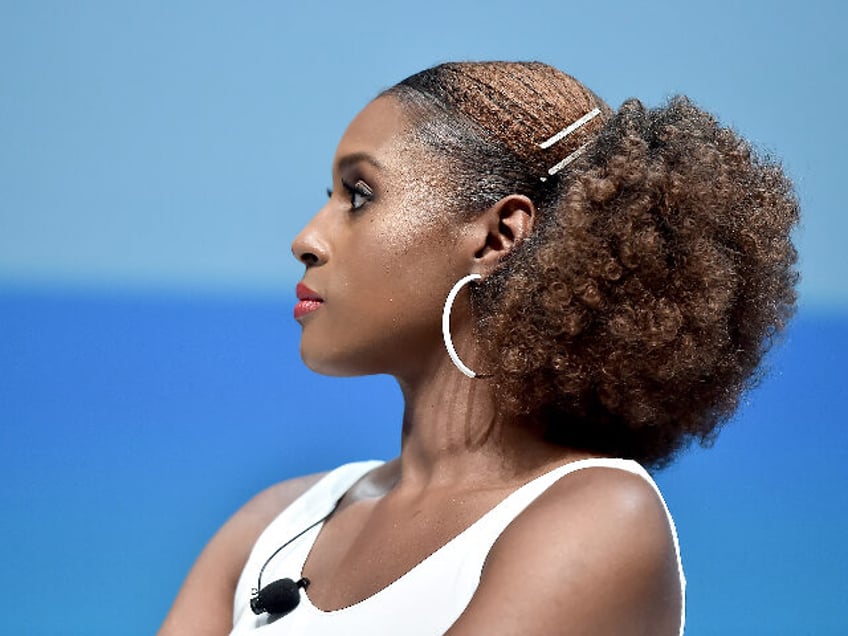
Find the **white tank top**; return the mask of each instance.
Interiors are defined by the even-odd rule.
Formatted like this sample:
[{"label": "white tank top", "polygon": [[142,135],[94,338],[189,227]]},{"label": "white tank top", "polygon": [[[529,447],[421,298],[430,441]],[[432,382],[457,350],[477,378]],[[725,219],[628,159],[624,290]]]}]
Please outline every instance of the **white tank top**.
[{"label": "white tank top", "polygon": [[[234,627],[230,636],[243,636],[256,633],[262,636],[344,636],[396,634],[407,636],[438,636],[444,634],[466,608],[477,588],[485,560],[492,546],[504,529],[531,503],[551,485],[564,476],[575,471],[592,467],[616,468],[641,476],[654,488],[667,514],[676,554],[683,603],[681,614],[679,634],[683,634],[685,611],[685,584],[675,526],[660,492],[649,474],[636,461],[607,458],[594,458],[568,463],[540,476],[517,489],[470,526],[394,582],[361,602],[333,611],[322,611],[311,603],[307,594],[302,591],[300,604],[288,615],[274,619],[265,614],[257,617],[249,607],[251,591],[256,585],[259,571],[270,555],[287,541],[330,513],[344,493],[366,473],[382,463],[375,461],[346,464],[329,473],[282,512],[260,535],[241,574],[234,598]],[[288,545],[270,561],[263,574],[263,585],[280,578],[298,579],[313,544],[322,528],[322,521]]]}]

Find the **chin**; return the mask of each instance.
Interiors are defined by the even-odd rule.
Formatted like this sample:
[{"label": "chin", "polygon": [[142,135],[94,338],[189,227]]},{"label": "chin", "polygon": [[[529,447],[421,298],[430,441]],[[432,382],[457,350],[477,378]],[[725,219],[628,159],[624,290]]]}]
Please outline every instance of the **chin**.
[{"label": "chin", "polygon": [[304,364],[312,371],[319,374],[331,377],[351,377],[365,374],[353,371],[325,362],[317,362],[303,359]]},{"label": "chin", "polygon": [[351,377],[383,374],[394,375],[393,371],[397,369],[398,361],[391,353],[399,351],[409,351],[410,347],[393,339],[383,338],[369,334],[343,334],[350,337],[328,336],[326,330],[321,333],[304,329],[300,341],[300,356],[307,368],[319,374],[335,377]]},{"label": "chin", "polygon": [[351,360],[348,356],[342,357],[337,355],[333,355],[329,352],[319,352],[310,347],[304,345],[303,341],[301,341],[300,353],[303,363],[312,371],[322,375],[334,377],[352,377],[356,376],[369,375],[373,373],[363,369],[361,363],[357,363]]}]

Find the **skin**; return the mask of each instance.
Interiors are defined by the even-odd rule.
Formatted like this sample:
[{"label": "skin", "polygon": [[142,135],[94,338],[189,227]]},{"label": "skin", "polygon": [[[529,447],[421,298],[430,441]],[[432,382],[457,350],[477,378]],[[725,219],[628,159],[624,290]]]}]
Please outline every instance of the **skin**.
[{"label": "skin", "polygon": [[[396,377],[405,396],[401,456],[368,474],[346,495],[337,511],[324,525],[304,567],[312,604],[329,611],[366,599],[395,580],[462,531],[519,486],[555,467],[588,455],[545,442],[537,431],[497,419],[497,400],[484,379],[468,379],[454,368],[443,349],[439,326],[442,303],[454,281],[471,272],[486,276],[532,229],[536,213],[531,201],[519,195],[507,197],[472,219],[461,221],[440,215],[439,197],[420,185],[437,181],[435,162],[409,149],[405,113],[394,99],[382,96],[367,106],[351,124],[339,144],[334,161],[332,196],[293,242],[293,253],[306,267],[303,282],[325,300],[319,309],[302,317],[302,359],[315,371],[335,375],[389,373]],[[475,595],[448,635],[676,635],[681,605],[675,554],[665,511],[652,488],[640,477],[615,469],[593,468],[575,472],[553,485],[510,524],[492,548]],[[237,579],[254,541],[269,522],[320,476],[310,476],[281,483],[255,497],[218,532],[196,562],[159,634],[228,634],[232,626],[232,599]],[[463,359],[474,369],[474,344],[467,295],[459,294],[452,317],[453,339]],[[374,196],[353,198],[342,182],[353,185],[362,180]]]}]

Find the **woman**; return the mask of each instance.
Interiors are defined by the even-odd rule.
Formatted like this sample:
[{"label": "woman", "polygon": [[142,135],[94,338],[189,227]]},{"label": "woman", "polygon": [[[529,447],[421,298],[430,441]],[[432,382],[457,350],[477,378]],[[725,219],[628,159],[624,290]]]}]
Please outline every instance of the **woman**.
[{"label": "woman", "polygon": [[[630,100],[616,113],[572,77],[540,63],[463,63],[442,65],[412,76],[379,96],[353,120],[337,147],[330,199],[294,241],[293,253],[306,268],[294,314],[302,327],[301,354],[309,368],[328,375],[392,374],[405,398],[401,457],[386,463],[359,463],[278,484],[254,498],[217,533],[193,567],[160,633],[165,634],[447,634],[451,636],[525,634],[677,634],[683,631],[684,582],[674,526],[655,485],[641,466],[661,467],[691,440],[709,441],[754,380],[761,357],[793,312],[796,256],[789,235],[799,213],[790,184],[778,166],[755,156],[746,143],[682,97],[652,111]],[[267,584],[288,577],[285,590]]]}]

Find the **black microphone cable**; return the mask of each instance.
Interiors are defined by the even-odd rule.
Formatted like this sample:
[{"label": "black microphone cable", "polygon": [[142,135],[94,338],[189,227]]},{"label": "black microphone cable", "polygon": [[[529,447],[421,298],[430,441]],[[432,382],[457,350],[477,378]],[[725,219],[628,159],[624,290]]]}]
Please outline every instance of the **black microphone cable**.
[{"label": "black microphone cable", "polygon": [[275,580],[263,588],[261,584],[261,579],[265,569],[274,557],[290,544],[310,530],[327,519],[338,508],[339,500],[327,514],[310,525],[276,549],[268,558],[259,571],[256,587],[251,590],[250,609],[257,615],[268,613],[273,615],[284,616],[296,608],[300,601],[300,588],[306,590],[310,583],[309,578],[303,577],[296,581],[290,578],[286,578]]}]

